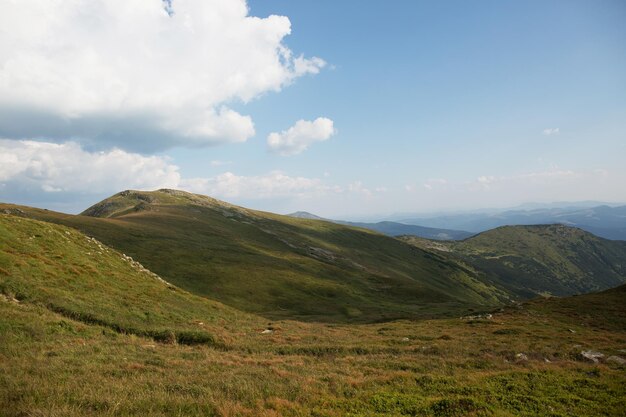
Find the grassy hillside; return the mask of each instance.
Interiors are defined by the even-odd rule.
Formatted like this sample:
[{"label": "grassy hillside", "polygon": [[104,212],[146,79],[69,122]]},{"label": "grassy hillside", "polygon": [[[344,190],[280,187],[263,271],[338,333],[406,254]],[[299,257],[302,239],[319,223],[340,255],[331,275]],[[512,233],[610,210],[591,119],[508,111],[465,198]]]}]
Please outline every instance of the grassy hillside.
[{"label": "grassy hillside", "polygon": [[403,237],[404,241],[420,247],[442,253],[477,271],[483,271],[486,281],[503,287],[522,297],[532,297],[540,294],[567,295],[597,291],[618,286],[626,281],[626,242],[602,239],[580,229],[559,225],[540,225],[538,226],[507,226],[488,231],[460,242],[435,242],[408,237]]},{"label": "grassy hillside", "polygon": [[[0,414],[4,416],[265,416],[462,416],[617,416],[623,414],[626,384],[623,361],[626,357],[626,286],[602,293],[562,299],[537,300],[474,317],[417,321],[402,321],[362,325],[306,323],[290,321],[267,322],[172,287],[110,248],[68,228],[8,215],[0,215]],[[603,354],[596,363],[583,357],[589,350]],[[164,332],[174,333],[174,338],[160,337]]]},{"label": "grassy hillside", "polygon": [[9,299],[24,303],[39,305],[68,318],[105,327],[112,331],[149,337],[162,342],[200,343],[224,346],[232,339],[233,335],[252,326],[262,326],[260,319],[237,311],[214,301],[195,296],[169,284],[137,262],[95,240],[67,227],[4,214],[0,214],[0,293]]},{"label": "grassy hillside", "polygon": [[190,292],[223,302],[239,309],[273,318],[293,318],[328,321],[372,321],[405,317],[428,317],[463,314],[469,308],[478,309],[496,305],[507,299],[507,294],[478,280],[471,271],[461,268],[442,257],[377,233],[316,220],[299,219],[244,209],[208,197],[170,190],[154,192],[122,192],[88,209],[79,217],[42,210],[3,205],[4,210],[22,210],[21,215],[71,226],[131,256],[172,283]]}]

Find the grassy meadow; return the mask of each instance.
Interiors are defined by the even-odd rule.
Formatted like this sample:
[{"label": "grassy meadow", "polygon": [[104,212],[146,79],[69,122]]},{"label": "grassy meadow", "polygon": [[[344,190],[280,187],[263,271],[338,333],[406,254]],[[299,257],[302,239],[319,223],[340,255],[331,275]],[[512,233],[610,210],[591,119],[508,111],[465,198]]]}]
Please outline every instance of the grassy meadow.
[{"label": "grassy meadow", "polygon": [[[271,320],[242,312],[171,286],[122,254],[70,228],[10,215],[0,215],[0,415],[6,416],[190,416],[602,416],[621,416],[626,408],[626,368],[615,358],[626,357],[626,289],[622,287],[601,293],[567,298],[540,299],[468,317],[363,324],[311,323],[289,320]],[[581,353],[592,349],[605,355],[596,363],[584,358]]]}]

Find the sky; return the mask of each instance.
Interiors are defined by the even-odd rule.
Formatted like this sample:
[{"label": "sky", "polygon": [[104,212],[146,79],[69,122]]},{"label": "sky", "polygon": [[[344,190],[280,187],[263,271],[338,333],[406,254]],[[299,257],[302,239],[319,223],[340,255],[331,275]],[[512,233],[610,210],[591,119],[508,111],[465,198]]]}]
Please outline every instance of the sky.
[{"label": "sky", "polygon": [[626,3],[622,1],[430,1],[398,0],[393,2],[260,0],[128,0],[122,3],[109,0],[0,0],[0,200],[75,213],[110,195],[126,189],[177,188],[208,195],[248,207],[281,213],[303,210],[331,218],[383,217],[391,214],[508,207],[530,202],[583,201],[626,203]]}]

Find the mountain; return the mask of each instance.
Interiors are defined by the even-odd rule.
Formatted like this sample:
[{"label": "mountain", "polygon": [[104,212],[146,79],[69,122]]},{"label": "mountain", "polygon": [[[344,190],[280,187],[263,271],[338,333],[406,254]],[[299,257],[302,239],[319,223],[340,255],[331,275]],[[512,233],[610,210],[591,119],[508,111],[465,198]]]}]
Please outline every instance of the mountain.
[{"label": "mountain", "polygon": [[379,232],[389,236],[393,236],[412,235],[429,239],[442,240],[459,240],[467,238],[473,235],[473,233],[458,230],[440,229],[400,223],[397,222],[385,221],[374,223],[358,222],[354,222],[326,219],[307,212],[299,211],[294,213],[288,214],[288,216],[296,218],[327,221],[350,226],[363,228]]},{"label": "mountain", "polygon": [[396,236],[411,235],[424,238],[436,240],[462,240],[475,234],[473,233],[457,230],[434,228],[398,223],[399,222],[384,221],[376,223],[362,223],[356,222],[336,221],[339,223],[355,227],[359,227],[380,232],[389,236]]},{"label": "mountain", "polygon": [[331,221],[308,212],[302,211],[296,211],[298,212],[291,213],[286,216],[297,218],[314,220],[318,220]]},{"label": "mountain", "polygon": [[[624,341],[626,334],[626,286],[576,297],[540,299],[510,305],[493,311],[475,311],[469,316],[427,320],[406,320],[366,324],[305,323],[292,320],[272,321],[248,314],[187,292],[167,282],[126,255],[70,227],[28,219],[30,209],[5,205],[0,211],[0,404],[1,416],[205,416],[339,416],[343,415],[438,416],[614,416],[623,415],[626,384]],[[118,219],[97,219],[97,225],[117,224]],[[58,220],[62,215],[47,213]]]},{"label": "mountain", "polygon": [[410,318],[461,314],[469,308],[483,308],[500,304],[509,299],[509,295],[501,289],[485,284],[472,273],[435,254],[418,249],[396,239],[366,230],[322,221],[295,218],[246,209],[207,197],[174,190],[161,190],[153,192],[124,191],[93,206],[76,216],[25,207],[3,206],[5,210],[21,210],[25,216],[73,227],[134,258],[172,284],[192,293],[218,301],[243,311],[260,314],[272,318],[293,318],[322,321],[373,321],[394,318]]},{"label": "mountain", "polygon": [[540,225],[536,226],[504,226],[480,234],[460,242],[436,242],[410,237],[402,237],[404,241],[425,249],[442,253],[458,262],[484,274],[486,282],[502,287],[519,296],[525,298],[547,294],[562,296],[596,291],[617,286],[626,282],[626,242],[608,240],[600,238],[580,229],[561,225]]},{"label": "mountain", "polygon": [[614,206],[603,205],[594,207],[578,207],[544,208],[528,210],[511,210],[500,212],[454,214],[432,217],[407,218],[400,221],[404,223],[432,227],[439,227],[466,230],[477,233],[505,225],[525,225],[558,223],[577,227],[608,239],[619,240],[626,240],[626,206]]}]

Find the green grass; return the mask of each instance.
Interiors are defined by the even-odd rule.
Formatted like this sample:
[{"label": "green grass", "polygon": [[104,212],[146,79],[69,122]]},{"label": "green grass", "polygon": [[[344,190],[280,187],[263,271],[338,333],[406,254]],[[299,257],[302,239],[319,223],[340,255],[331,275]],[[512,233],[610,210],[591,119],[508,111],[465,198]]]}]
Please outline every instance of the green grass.
[{"label": "green grass", "polygon": [[[276,319],[289,318],[311,321],[342,322],[367,322],[399,318],[447,316],[463,314],[469,309],[483,309],[498,305],[509,298],[505,292],[479,280],[474,274],[439,256],[413,247],[395,239],[377,233],[327,222],[299,219],[240,208],[203,196],[169,190],[154,192],[122,192],[89,209],[84,213],[101,217],[75,216],[22,207],[25,216],[73,227],[131,256],[170,282],[192,293],[216,300],[238,309]],[[7,210],[17,207],[4,205]]]},{"label": "green grass", "polygon": [[598,291],[617,286],[626,282],[626,242],[602,239],[580,229],[558,225],[539,225],[537,226],[507,226],[488,231],[459,242],[435,242],[409,236],[401,237],[404,241],[424,249],[439,253],[482,276],[484,281],[507,291],[517,298],[531,298],[540,295],[552,295],[563,296]]},{"label": "green grass", "polygon": [[70,228],[13,216],[0,215],[0,293],[23,302],[41,305],[64,316],[84,323],[104,326],[118,332],[151,337],[159,341],[174,340],[183,343],[205,343],[224,344],[229,337],[225,337],[225,332],[236,332],[243,328],[260,324],[260,319],[240,312],[216,302],[195,296],[168,284],[136,262],[90,238]]},{"label": "green grass", "polygon": [[[626,368],[606,360],[596,364],[581,360],[580,351],[592,349],[608,355],[626,356],[626,287],[570,298],[540,299],[495,311],[492,319],[444,319],[413,321],[405,320],[373,324],[335,324],[271,321],[241,312],[170,286],[123,259],[121,254],[66,227],[0,214],[0,415],[8,416],[312,416],[621,416],[626,406]],[[169,331],[176,335],[210,335],[211,339],[189,344],[183,341],[155,339],[151,331]],[[527,354],[528,360],[518,360],[517,353]],[[260,334],[267,327],[274,329],[271,334]]]}]

